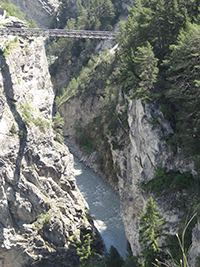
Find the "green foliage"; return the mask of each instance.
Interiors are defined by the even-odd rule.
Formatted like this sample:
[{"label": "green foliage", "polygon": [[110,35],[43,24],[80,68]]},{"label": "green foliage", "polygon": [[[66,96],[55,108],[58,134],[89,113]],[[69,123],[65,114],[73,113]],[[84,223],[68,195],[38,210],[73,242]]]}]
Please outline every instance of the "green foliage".
[{"label": "green foliage", "polygon": [[163,236],[164,236],[164,232],[166,229],[165,227],[164,229],[165,221],[163,218],[160,218],[161,213],[156,211],[157,209],[156,203],[154,202],[152,196],[147,202],[145,209],[145,212],[141,212],[142,216],[139,219],[139,224],[140,228],[138,231],[139,235],[139,242],[144,245],[144,246],[141,252],[141,257],[143,261],[141,266],[148,267],[152,267],[152,263],[156,263],[155,259],[160,260],[165,259],[163,258],[167,256],[162,252],[157,243],[157,239]]},{"label": "green foliage", "polygon": [[33,121],[33,117],[32,112],[33,114],[33,109],[31,105],[29,104],[31,103],[26,102],[26,104],[23,104],[22,107],[23,108],[22,111],[22,116],[24,121],[27,126],[29,126],[32,121]]},{"label": "green foliage", "polygon": [[[183,236],[181,242],[185,254],[189,249],[191,245],[192,239],[192,231],[195,225],[197,220],[192,217],[192,220],[188,220],[187,218],[199,210],[199,181],[197,177],[193,177],[189,172],[179,173],[181,172],[169,172],[164,168],[157,168],[155,171],[155,176],[151,181],[144,185],[142,185],[143,189],[147,190],[153,193],[158,197],[166,197],[171,194],[175,193],[176,195],[175,199],[171,202],[171,208],[178,207],[188,216],[184,215],[180,223],[179,234]],[[166,245],[169,249],[172,257],[175,261],[179,262],[183,254],[182,247],[181,249],[180,243],[176,236],[167,236],[166,241]]]},{"label": "green foliage", "polygon": [[128,254],[127,253],[126,258],[122,266],[123,267],[139,267],[140,265],[138,262],[138,257],[136,256],[131,255],[133,254]]},{"label": "green foliage", "polygon": [[34,226],[38,229],[42,228],[44,224],[48,224],[50,222],[51,218],[50,214],[49,213],[43,214],[43,213],[37,216],[37,220],[34,222]]},{"label": "green foliage", "polygon": [[108,50],[106,50],[98,57],[94,57],[89,61],[87,66],[82,68],[80,75],[76,78],[72,78],[67,87],[63,89],[61,94],[57,96],[55,101],[57,107],[58,107],[71,98],[80,96],[84,101],[88,97],[97,95],[102,96],[102,89],[105,88],[108,81],[108,79],[114,70],[114,66],[113,61],[115,60],[114,55],[110,54]]},{"label": "green foliage", "polygon": [[45,132],[48,127],[49,127],[50,123],[46,120],[40,115],[38,116],[35,115],[35,111],[31,105],[29,104],[31,103],[26,102],[26,103],[21,105],[22,113],[22,117],[25,124],[29,127],[31,123],[32,123],[39,127],[40,131]]},{"label": "green foliage", "polygon": [[37,27],[33,19],[30,19],[28,24],[28,28],[37,28]]},{"label": "green foliage", "polygon": [[[122,84],[126,88],[126,92],[130,94],[132,98],[141,98],[160,102],[166,118],[172,120],[175,134],[169,138],[167,137],[169,143],[176,148],[180,148],[186,156],[190,156],[197,159],[200,152],[200,123],[199,118],[200,114],[199,107],[199,88],[200,84],[199,69],[199,37],[200,28],[199,24],[200,20],[199,11],[199,1],[195,0],[189,1],[179,0],[181,1],[174,0],[170,1],[158,0],[146,1],[148,0],[136,0],[134,6],[129,9],[129,14],[128,21],[120,24],[121,30],[118,36],[119,46],[119,54],[122,65],[120,71]],[[199,159],[195,167],[200,168]]]},{"label": "green foliage", "polygon": [[12,134],[16,134],[17,131],[16,128],[15,124],[13,123],[10,131]]},{"label": "green foliage", "polygon": [[58,142],[62,143],[64,142],[63,133],[62,127],[64,126],[64,118],[62,117],[61,116],[59,112],[57,112],[55,116],[54,115],[52,125],[54,132],[54,134],[57,136],[55,137]]},{"label": "green foliage", "polygon": [[86,132],[84,130],[81,126],[77,124],[75,127],[76,134],[79,146],[82,151],[89,155],[90,154],[95,151],[95,147],[94,146],[91,138],[87,136]]},{"label": "green foliage", "polygon": [[20,86],[21,82],[21,79],[19,78],[17,78],[18,83]]},{"label": "green foliage", "polygon": [[95,251],[91,246],[91,244],[93,241],[91,238],[90,234],[86,234],[82,240],[81,246],[77,248],[77,253],[80,257],[80,263],[79,267],[91,267],[96,265],[98,257],[99,259],[100,257],[101,256],[97,253]]},{"label": "green foliage", "polygon": [[21,139],[25,137],[26,135],[22,129],[18,134],[19,138]]},{"label": "green foliage", "polygon": [[[198,220],[194,220],[197,214],[194,214],[187,223],[185,223],[183,228],[181,231],[181,237],[180,239],[179,234],[176,234],[176,239],[174,240],[171,239],[171,241],[175,241],[174,243],[170,243],[170,253],[171,260],[169,264],[168,264],[158,261],[156,266],[163,264],[168,267],[172,266],[181,267],[189,267],[187,258],[189,250],[191,246],[191,243],[192,229],[193,228],[197,221]],[[188,242],[188,238],[186,238],[186,236],[189,227],[191,228],[189,232],[190,236],[189,244],[186,244],[187,240]],[[174,251],[171,249],[172,247],[173,245],[175,249]],[[192,222],[192,228],[190,227],[190,226]]]},{"label": "green foliage", "polygon": [[107,257],[103,258],[98,266],[101,267],[111,267],[115,266],[116,267],[120,267],[124,266],[124,261],[115,247],[111,246],[109,250],[109,253],[105,256]]},{"label": "green foliage", "polygon": [[20,19],[23,19],[24,15],[20,10],[19,12],[19,7],[18,7],[11,3],[11,0],[2,0],[4,1],[0,1],[0,3],[1,7],[5,9],[7,11],[6,16],[7,17],[12,16],[16,17]]},{"label": "green foliage", "polygon": [[[64,28],[70,30],[111,30],[117,19],[117,6],[114,5],[111,0],[88,0],[90,1],[81,0],[76,2],[76,9],[72,11],[70,3],[67,1],[62,0],[58,13],[60,18],[57,21],[57,15],[52,19],[51,28]],[[48,44],[47,53],[50,58],[50,62],[52,62],[52,58],[58,57],[58,59],[51,65],[50,70],[51,74],[53,75],[59,71],[62,65],[68,71],[69,77],[77,77],[82,69],[82,67],[86,66],[88,62],[92,57],[93,52],[95,54],[95,49],[100,40],[88,39],[64,38],[58,38],[60,39],[55,39]],[[68,63],[66,62],[70,62],[70,68]]]},{"label": "green foliage", "polygon": [[12,51],[16,45],[16,44],[18,41],[18,37],[17,36],[13,39],[15,40],[9,41],[7,40],[5,44],[5,48],[3,52],[3,56],[6,57],[7,57],[10,52],[12,52]]},{"label": "green foliage", "polygon": [[63,127],[64,125],[64,118],[62,117],[61,116],[59,112],[58,111],[54,117],[53,116],[53,121],[52,125],[54,130],[57,130]]},{"label": "green foliage", "polygon": [[155,170],[155,174],[153,179],[146,184],[142,184],[142,187],[146,190],[154,193],[156,197],[167,195],[173,192],[182,191],[182,190],[191,188],[195,183],[195,180],[193,176],[189,172],[185,172],[181,173],[179,171],[175,172],[167,172],[167,168],[161,168],[157,167]]},{"label": "green foliage", "polygon": [[134,88],[134,92],[131,97],[133,98],[152,99],[152,90],[157,79],[158,70],[157,63],[158,59],[155,58],[152,48],[149,42],[147,42],[146,46],[138,47],[135,51],[131,48],[129,54],[125,57],[123,57],[124,65],[121,71],[121,80],[126,84],[125,86],[129,88]]},{"label": "green foliage", "polygon": [[38,116],[37,117],[33,119],[33,123],[37,126],[38,126],[41,132],[45,132],[48,127],[49,127],[50,123],[46,120],[40,115]]},{"label": "green foliage", "polygon": [[87,30],[111,30],[112,26],[115,21],[115,15],[116,11],[114,6],[111,0],[93,0],[87,1],[81,0],[76,3],[76,13],[72,11],[69,3],[63,0],[60,5],[58,15],[59,13],[59,20],[53,19],[51,27],[52,26],[59,28],[63,28],[74,20],[73,24],[77,29],[82,30],[86,29]]},{"label": "green foliage", "polygon": [[198,257],[197,258],[197,259],[195,263],[195,267],[199,267],[200,265],[200,256]]},{"label": "green foliage", "polygon": [[[92,245],[93,241],[90,234],[89,233],[85,234],[79,231],[76,231],[73,235],[69,237],[70,244],[70,248],[78,250],[77,251],[77,253],[80,258],[79,257],[80,262],[79,267],[91,267],[96,266],[96,264],[98,260],[101,256],[93,249]],[[81,239],[78,238],[79,235]]]},{"label": "green foliage", "polygon": [[119,36],[119,42],[123,52],[125,52],[125,57],[129,52],[130,48],[132,48],[134,52],[138,46],[142,46],[147,40],[151,45],[156,56],[161,62],[165,57],[169,52],[169,47],[176,39],[179,33],[180,29],[184,28],[188,20],[192,22],[195,20],[198,20],[198,1],[193,0],[189,1],[179,0],[181,1],[174,0],[170,1],[158,0],[154,0],[150,1],[146,0],[136,0],[134,6],[131,8],[129,8],[129,15],[128,20],[125,24],[121,23],[121,32]]},{"label": "green foliage", "polygon": [[199,56],[200,26],[194,24],[188,23],[186,29],[181,31],[178,37],[178,44],[171,46],[172,53],[164,63],[169,69],[167,74],[170,85],[170,88],[165,93],[165,97],[169,99],[172,104],[176,107],[175,120],[176,118],[176,134],[175,138],[185,154],[190,156],[195,154],[199,154],[200,148],[199,144],[200,142],[199,136],[200,132],[200,123],[199,119],[200,111],[199,105],[200,81],[199,67],[200,69]]}]

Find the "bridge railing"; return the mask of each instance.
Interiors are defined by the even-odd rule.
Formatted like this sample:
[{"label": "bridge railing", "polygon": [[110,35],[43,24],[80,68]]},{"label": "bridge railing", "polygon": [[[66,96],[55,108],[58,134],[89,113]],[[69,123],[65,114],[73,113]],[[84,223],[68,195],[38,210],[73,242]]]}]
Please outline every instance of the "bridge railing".
[{"label": "bridge railing", "polygon": [[115,39],[115,34],[117,33],[110,31],[100,31],[80,30],[74,30],[54,29],[48,29],[30,28],[26,29],[24,28],[0,27],[0,36],[6,36],[10,35],[21,36],[33,36],[52,37],[73,38],[81,38],[102,39]]}]

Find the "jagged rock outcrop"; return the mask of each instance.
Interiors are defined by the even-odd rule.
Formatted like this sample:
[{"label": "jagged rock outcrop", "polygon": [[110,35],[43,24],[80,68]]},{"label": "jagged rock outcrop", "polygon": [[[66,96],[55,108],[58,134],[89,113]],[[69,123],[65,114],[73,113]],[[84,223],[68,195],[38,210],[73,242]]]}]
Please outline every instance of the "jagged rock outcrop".
[{"label": "jagged rock outcrop", "polygon": [[6,18],[2,17],[0,17],[1,24],[2,24],[6,27],[24,28],[28,27],[27,26],[27,23],[13,16],[10,16]]},{"label": "jagged rock outcrop", "polygon": [[88,232],[94,240],[93,246],[100,251],[103,247],[102,242],[87,212],[87,205],[76,186],[73,169],[73,158],[66,147],[54,141],[54,136],[51,125],[52,111],[54,96],[46,60],[43,42],[39,39],[31,38],[26,40],[18,38],[8,40],[1,38],[0,44],[4,54],[0,56],[0,170],[0,266],[16,267],[33,266],[72,266],[77,267],[79,260],[75,250],[70,248],[70,244],[79,242]]},{"label": "jagged rock outcrop", "polygon": [[38,27],[41,28],[48,28],[50,19],[55,10],[58,8],[59,4],[59,0],[25,0],[27,1],[21,0],[12,0],[12,3],[19,7],[21,12],[22,12],[26,15],[25,16],[24,18],[28,21],[31,19],[33,19]]},{"label": "jagged rock outcrop", "polygon": [[69,138],[73,138],[75,134],[75,128],[76,122],[80,124],[76,126],[80,126],[84,128],[88,123],[92,122],[93,119],[99,115],[100,115],[103,103],[103,98],[95,96],[93,97],[89,97],[86,99],[73,98],[66,102],[61,105],[58,110],[63,118],[65,118],[65,124],[63,127],[63,134]]}]

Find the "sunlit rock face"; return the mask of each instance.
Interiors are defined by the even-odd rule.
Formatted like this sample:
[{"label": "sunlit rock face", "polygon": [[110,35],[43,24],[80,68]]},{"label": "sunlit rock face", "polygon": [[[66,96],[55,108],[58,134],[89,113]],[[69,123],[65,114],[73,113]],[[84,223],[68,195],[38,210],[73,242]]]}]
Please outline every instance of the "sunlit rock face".
[{"label": "sunlit rock face", "polygon": [[[118,175],[118,185],[121,204],[121,212],[125,227],[127,237],[130,243],[133,253],[136,254],[140,252],[140,245],[138,241],[138,236],[137,232],[138,228],[138,218],[141,217],[141,211],[144,211],[145,206],[150,194],[145,191],[141,188],[141,183],[147,183],[153,178],[155,169],[157,167],[165,168],[169,171],[178,171],[182,172],[187,171],[194,173],[194,166],[192,161],[186,158],[178,152],[174,152],[171,147],[167,145],[164,137],[173,132],[172,128],[169,122],[165,120],[158,104],[147,103],[142,100],[128,100],[129,102],[128,108],[129,138],[129,144],[123,150],[117,150],[111,149],[114,163],[119,167],[120,171]],[[159,210],[162,212],[168,224],[170,234],[175,234],[179,227],[179,223],[184,213],[172,204],[178,195],[172,194],[164,199],[154,199],[157,201]]]},{"label": "sunlit rock face", "polygon": [[0,46],[4,53],[0,58],[0,188],[0,260],[1,266],[15,267],[34,266],[60,266],[78,266],[79,259],[75,250],[70,248],[70,244],[79,242],[81,235],[89,233],[94,241],[94,247],[101,252],[104,247],[91,219],[88,220],[87,205],[76,186],[73,168],[73,158],[66,146],[54,141],[54,134],[51,126],[54,95],[47,64],[43,42],[40,38],[23,39],[14,37],[10,39],[0,39]]},{"label": "sunlit rock face", "polygon": [[49,22],[52,15],[59,5],[59,0],[25,0],[27,1],[21,0],[12,0],[12,3],[19,7],[21,12],[22,11],[25,15],[24,19],[25,18],[28,22],[31,19],[33,19],[38,27],[41,28],[45,28],[49,26]]}]

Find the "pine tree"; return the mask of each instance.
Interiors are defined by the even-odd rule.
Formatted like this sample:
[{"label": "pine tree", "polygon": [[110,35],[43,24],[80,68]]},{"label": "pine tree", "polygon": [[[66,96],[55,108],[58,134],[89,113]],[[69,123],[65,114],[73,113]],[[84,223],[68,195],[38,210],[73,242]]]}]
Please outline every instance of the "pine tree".
[{"label": "pine tree", "polygon": [[157,210],[157,206],[152,197],[150,197],[146,205],[145,211],[142,215],[139,221],[140,230],[137,232],[141,235],[139,237],[139,241],[143,246],[143,248],[141,252],[141,256],[144,261],[143,260],[142,266],[147,267],[152,267],[152,262],[156,263],[155,259],[162,261],[163,261],[164,256],[165,258],[167,256],[162,252],[157,243],[157,239],[163,236],[164,232],[167,228],[164,228],[165,220],[162,218],[160,218],[161,213],[156,211]]},{"label": "pine tree", "polygon": [[169,89],[165,93],[165,95],[175,107],[176,112],[175,116],[176,122],[176,128],[175,128],[178,139],[178,145],[183,148],[183,151],[190,156],[195,154],[199,154],[200,146],[200,118],[199,120],[200,112],[200,71],[199,73],[200,65],[199,55],[200,47],[200,26],[195,24],[188,23],[186,29],[181,31],[178,37],[178,42],[174,45],[171,46],[172,53],[164,63],[169,68],[168,75],[168,79],[170,83]]},{"label": "pine tree", "polygon": [[142,46],[147,40],[151,45],[156,57],[161,62],[170,51],[169,49],[170,45],[174,43],[181,29],[185,27],[188,21],[198,20],[198,4],[193,2],[199,2],[194,0],[190,1],[180,0],[181,1],[173,0],[167,0],[169,1],[161,0],[135,0],[135,3],[133,7],[128,9],[129,13],[128,21],[124,23],[121,27],[120,35],[118,35],[118,40],[120,49],[120,53],[123,60],[124,55],[129,54],[130,49],[135,50],[138,46]]},{"label": "pine tree", "polygon": [[122,267],[124,263],[124,260],[123,259],[115,247],[111,246],[109,250],[109,252],[106,256],[101,262],[98,266],[101,267],[114,267],[112,266],[118,267]]},{"label": "pine tree", "polygon": [[136,91],[135,92],[132,96],[132,97],[137,98],[146,98],[150,99],[152,93],[149,91],[154,88],[154,84],[156,81],[158,72],[157,63],[158,59],[156,58],[155,57],[151,46],[149,42],[148,41],[146,46],[138,47],[135,53],[135,56],[133,60],[134,62],[135,73],[138,78],[138,82]]},{"label": "pine tree", "polygon": [[133,98],[152,99],[153,94],[152,91],[154,87],[154,83],[156,82],[157,78],[158,70],[157,65],[158,59],[154,55],[153,50],[149,42],[144,46],[139,47],[138,46],[136,50],[130,49],[129,55],[124,56],[124,65],[121,71],[121,80],[124,80],[126,84],[126,88],[130,88],[134,90],[134,92],[131,97]]}]

